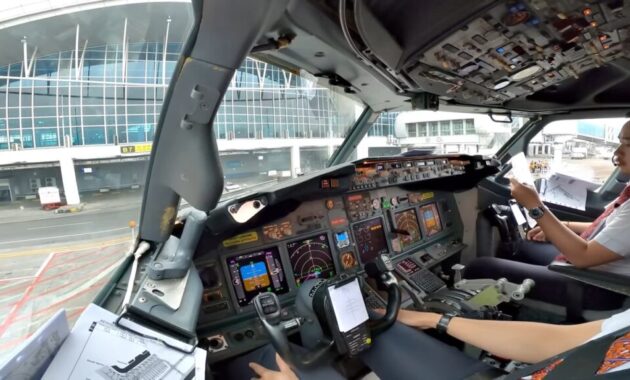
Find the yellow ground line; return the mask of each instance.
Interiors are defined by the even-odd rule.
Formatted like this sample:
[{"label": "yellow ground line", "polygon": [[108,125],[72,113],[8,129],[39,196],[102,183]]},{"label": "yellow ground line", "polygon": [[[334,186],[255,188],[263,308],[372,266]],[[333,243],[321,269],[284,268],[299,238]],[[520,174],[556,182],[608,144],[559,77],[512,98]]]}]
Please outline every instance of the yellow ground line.
[{"label": "yellow ground line", "polygon": [[130,242],[130,238],[126,236],[118,238],[107,240],[96,241],[88,243],[81,243],[70,245],[54,246],[50,246],[33,249],[14,252],[2,253],[0,251],[0,260],[18,257],[30,256],[48,254],[51,252],[60,253],[71,251],[82,250],[105,245],[105,246],[110,245],[118,244],[126,242]]}]

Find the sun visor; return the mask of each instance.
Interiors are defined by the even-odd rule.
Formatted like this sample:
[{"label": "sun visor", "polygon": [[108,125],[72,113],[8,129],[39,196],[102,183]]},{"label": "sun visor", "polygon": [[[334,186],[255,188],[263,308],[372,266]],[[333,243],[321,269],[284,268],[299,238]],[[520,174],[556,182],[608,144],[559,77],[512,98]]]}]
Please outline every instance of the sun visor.
[{"label": "sun visor", "polygon": [[381,23],[375,16],[363,0],[356,0],[354,4],[354,13],[356,25],[359,33],[367,47],[371,50],[372,54],[385,64],[389,68],[393,70],[397,69],[403,53],[402,48],[398,42]]}]

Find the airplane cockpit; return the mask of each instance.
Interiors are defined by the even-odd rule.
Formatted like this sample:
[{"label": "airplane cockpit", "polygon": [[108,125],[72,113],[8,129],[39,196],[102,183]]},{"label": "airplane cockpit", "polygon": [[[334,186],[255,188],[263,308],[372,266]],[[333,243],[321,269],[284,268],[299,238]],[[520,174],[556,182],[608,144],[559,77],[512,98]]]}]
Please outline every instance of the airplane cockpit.
[{"label": "airplane cockpit", "polygon": [[[517,215],[528,211],[509,202],[509,163],[542,128],[552,121],[590,117],[628,117],[628,48],[626,42],[630,18],[623,2],[483,1],[382,2],[378,1],[230,1],[193,1],[196,23],[175,71],[156,134],[144,197],[139,236],[132,252],[94,302],[104,308],[206,350],[206,378],[229,378],[221,369],[230,361],[269,343],[290,366],[307,368],[335,360],[345,378],[361,378],[370,370],[354,361],[394,324],[400,310],[424,310],[446,315],[491,320],[514,319],[536,281],[494,278],[466,279],[463,275],[466,264],[481,255],[494,256],[492,244],[524,236]],[[280,182],[226,194],[212,122],[235,68],[249,55],[279,65],[294,73],[304,70],[366,106],[324,168]],[[355,149],[380,112],[402,110],[465,111],[508,120],[521,115],[529,121],[514,129],[495,155],[428,152],[410,149],[398,155],[357,157]],[[557,215],[587,222],[594,219],[624,184],[618,169],[600,189],[588,189],[588,206],[579,212],[563,206],[548,206]],[[483,221],[487,208],[506,209],[512,214],[498,228]],[[498,369],[509,371],[516,364],[488,355]],[[191,205],[178,213],[181,198]],[[449,341],[453,346],[464,349],[461,342]]]},{"label": "airplane cockpit", "polygon": [[[473,188],[484,178],[499,172],[500,163],[492,157],[461,155],[416,155],[410,152],[404,156],[369,158],[335,166],[222,202],[209,213],[191,209],[183,217],[184,223],[156,250],[157,254],[140,266],[137,289],[125,312],[170,329],[187,338],[199,337],[199,346],[208,350],[208,366],[239,356],[270,341],[294,365],[311,365],[330,352],[355,355],[368,348],[371,340],[393,323],[399,307],[483,318],[509,318],[496,305],[520,301],[533,285],[532,281],[516,284],[506,281],[462,281],[460,264],[464,243],[464,224],[460,211],[462,200],[457,195]],[[331,308],[330,295],[321,293],[337,284],[354,284],[371,315],[369,321],[348,331],[340,330]],[[299,332],[304,346],[314,351],[311,355],[297,356],[289,349],[288,336]],[[123,292],[109,294],[104,304],[107,308],[121,307]],[[128,273],[122,273],[119,284],[125,284]],[[383,315],[373,313],[380,309]]]}]

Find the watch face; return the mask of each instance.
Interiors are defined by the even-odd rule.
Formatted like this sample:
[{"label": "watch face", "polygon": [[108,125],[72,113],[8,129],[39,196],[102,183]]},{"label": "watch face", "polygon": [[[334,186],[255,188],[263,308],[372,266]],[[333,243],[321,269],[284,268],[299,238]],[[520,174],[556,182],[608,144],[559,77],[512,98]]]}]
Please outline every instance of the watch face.
[{"label": "watch face", "polygon": [[531,209],[529,211],[530,218],[531,217],[534,219],[538,219],[542,217],[544,212],[542,208],[538,207]]}]

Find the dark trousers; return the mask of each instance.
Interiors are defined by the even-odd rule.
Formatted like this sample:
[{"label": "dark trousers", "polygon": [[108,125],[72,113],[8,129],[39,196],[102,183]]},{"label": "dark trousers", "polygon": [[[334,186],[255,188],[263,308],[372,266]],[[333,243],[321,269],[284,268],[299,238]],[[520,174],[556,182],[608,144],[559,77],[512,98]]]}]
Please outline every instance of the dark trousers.
[{"label": "dark trousers", "polygon": [[[402,324],[396,323],[384,333],[374,337],[374,344],[370,349],[361,354],[360,359],[382,380],[460,380],[481,371],[487,370],[489,366],[464,354],[460,351],[422,332]],[[249,380],[255,375],[246,364],[253,361],[271,369],[278,370],[275,361],[275,351],[271,345],[266,345],[234,360],[229,363],[228,371],[222,374],[228,379],[239,380]],[[330,366],[325,366],[309,371],[295,370],[300,380],[333,380],[344,378]]]},{"label": "dark trousers", "polygon": [[496,279],[504,277],[513,282],[519,283],[528,278],[535,280],[535,285],[526,297],[561,306],[566,306],[567,299],[569,299],[567,290],[570,283],[579,284],[583,290],[582,308],[592,310],[608,310],[620,308],[625,298],[624,296],[592,285],[583,284],[555,272],[549,271],[546,266],[550,264],[560,252],[550,243],[543,243],[524,240],[516,254],[508,259],[489,257],[478,258],[466,266],[464,277],[469,279],[486,278],[492,278]]}]

